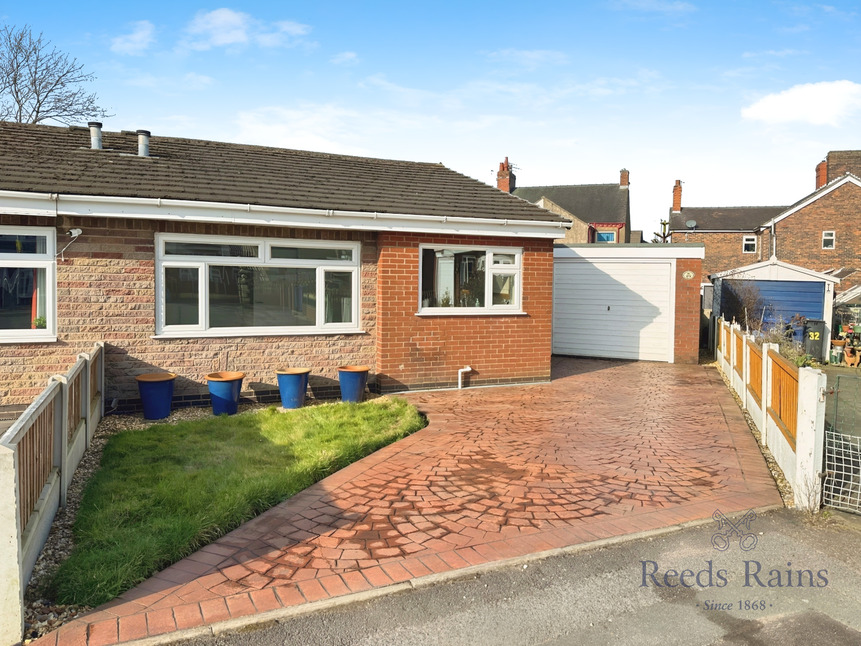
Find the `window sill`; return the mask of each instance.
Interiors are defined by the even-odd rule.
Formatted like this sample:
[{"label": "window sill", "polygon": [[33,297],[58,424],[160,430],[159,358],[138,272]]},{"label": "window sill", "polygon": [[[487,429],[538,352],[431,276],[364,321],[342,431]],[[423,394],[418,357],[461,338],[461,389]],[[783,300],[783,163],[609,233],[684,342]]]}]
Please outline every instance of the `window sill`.
[{"label": "window sill", "polygon": [[53,343],[57,342],[58,338],[56,335],[33,335],[31,336],[13,338],[5,337],[0,337],[0,344],[26,344],[49,343]]},{"label": "window sill", "polygon": [[166,339],[211,338],[234,338],[241,337],[250,338],[273,337],[310,336],[324,336],[345,335],[368,334],[362,329],[341,329],[337,330],[329,329],[316,329],[305,331],[280,332],[276,331],[269,332],[263,331],[196,331],[166,332],[153,335],[149,338],[157,340]]},{"label": "window sill", "polygon": [[460,312],[455,307],[450,310],[424,310],[416,312],[415,316],[424,317],[453,316],[525,316],[528,314],[521,310],[483,310],[463,308]]}]

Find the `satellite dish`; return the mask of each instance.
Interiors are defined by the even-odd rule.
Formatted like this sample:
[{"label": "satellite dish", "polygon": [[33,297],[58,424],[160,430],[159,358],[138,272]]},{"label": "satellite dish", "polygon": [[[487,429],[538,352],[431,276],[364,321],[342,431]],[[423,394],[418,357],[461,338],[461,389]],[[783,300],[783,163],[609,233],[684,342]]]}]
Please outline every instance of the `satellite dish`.
[{"label": "satellite dish", "polygon": [[685,224],[687,227],[692,229],[696,228],[697,224],[696,220],[690,219],[692,220],[687,220]]}]

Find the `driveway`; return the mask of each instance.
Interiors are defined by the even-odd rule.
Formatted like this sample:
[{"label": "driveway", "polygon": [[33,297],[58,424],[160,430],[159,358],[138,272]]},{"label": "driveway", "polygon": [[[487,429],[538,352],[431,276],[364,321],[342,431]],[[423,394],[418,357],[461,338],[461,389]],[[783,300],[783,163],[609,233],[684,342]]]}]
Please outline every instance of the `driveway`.
[{"label": "driveway", "polygon": [[718,509],[725,514],[780,505],[780,498],[762,457],[737,405],[713,368],[656,363],[555,358],[551,384],[412,393],[404,395],[429,417],[427,428],[356,463],[286,501],[92,613],[35,642],[99,646],[257,615],[261,620],[348,594],[402,589],[431,575],[502,562],[513,558],[709,518]]}]

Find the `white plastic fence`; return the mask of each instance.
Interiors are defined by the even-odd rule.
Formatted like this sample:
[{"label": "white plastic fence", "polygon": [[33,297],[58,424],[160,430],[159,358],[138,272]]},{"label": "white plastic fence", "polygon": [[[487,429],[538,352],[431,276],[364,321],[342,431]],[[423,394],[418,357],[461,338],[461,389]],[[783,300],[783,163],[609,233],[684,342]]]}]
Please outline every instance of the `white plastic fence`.
[{"label": "white plastic fence", "polygon": [[46,388],[0,438],[0,644],[14,644],[21,641],[23,630],[23,594],[37,558],[45,542],[57,510],[65,505],[68,488],[77,465],[92,440],[96,427],[103,414],[104,400],[104,342],[95,343],[91,353],[82,353],[67,374],[51,377]]},{"label": "white plastic fence", "polygon": [[719,368],[726,377],[759,431],[792,488],[796,508],[817,510],[821,499],[821,473],[825,432],[825,406],[826,376],[822,371],[811,368],[798,368],[779,355],[778,344],[763,343],[761,347],[757,345],[752,336],[744,334],[738,324],[730,324],[719,318],[717,325],[716,359]]}]

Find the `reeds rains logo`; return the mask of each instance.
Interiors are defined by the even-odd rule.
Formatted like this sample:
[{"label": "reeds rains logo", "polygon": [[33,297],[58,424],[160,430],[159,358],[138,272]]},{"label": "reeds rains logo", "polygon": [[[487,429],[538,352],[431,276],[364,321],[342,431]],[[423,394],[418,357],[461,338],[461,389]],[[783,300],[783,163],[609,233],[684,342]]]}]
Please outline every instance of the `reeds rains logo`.
[{"label": "reeds rains logo", "polygon": [[[708,559],[700,562],[693,567],[682,567],[678,564],[664,568],[655,560],[640,560],[640,587],[673,588],[724,588],[735,582],[739,582],[742,588],[823,588],[829,585],[828,569],[799,568],[790,562],[781,563],[778,567],[768,567],[758,560],[746,559],[736,564],[736,568],[722,567],[716,560]],[[710,542],[714,550],[729,554],[733,545],[737,543],[742,552],[750,552],[758,546],[759,537],[752,527],[757,518],[755,511],[750,510],[737,519],[732,519],[716,508],[711,518],[717,523],[717,529],[711,536]]]},{"label": "reeds rains logo", "polygon": [[745,515],[735,522],[718,510],[717,508],[711,517],[718,523],[718,531],[712,535],[711,544],[717,551],[726,551],[732,543],[734,538],[737,537],[739,546],[744,552],[752,550],[757,546],[758,538],[751,530],[751,525],[756,519],[756,513],[750,509]]}]

